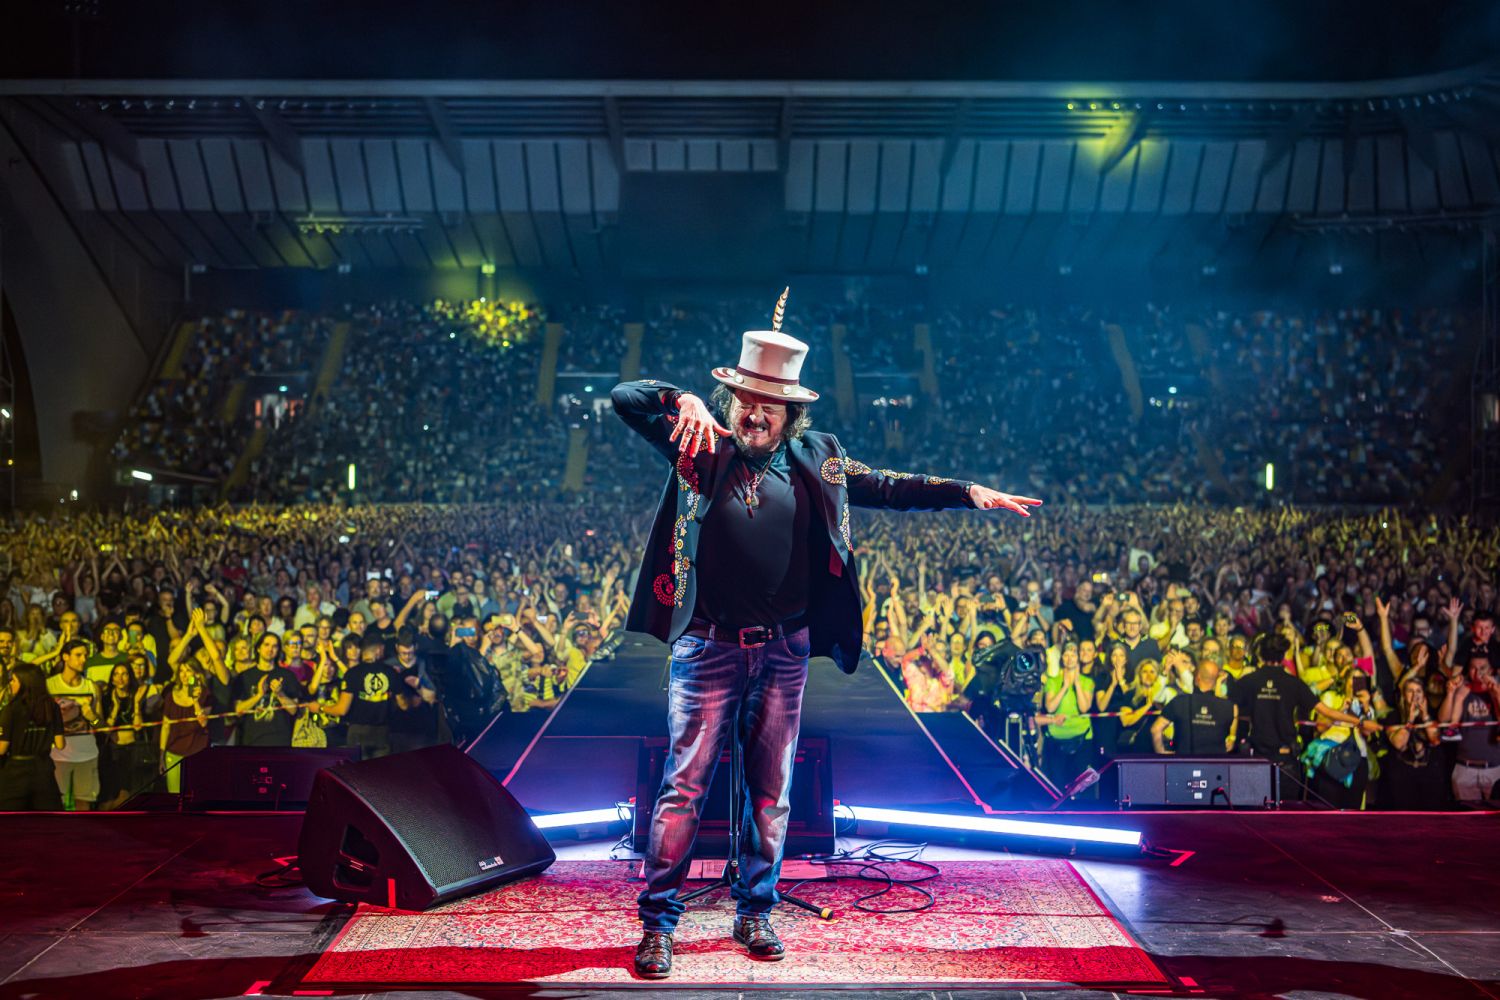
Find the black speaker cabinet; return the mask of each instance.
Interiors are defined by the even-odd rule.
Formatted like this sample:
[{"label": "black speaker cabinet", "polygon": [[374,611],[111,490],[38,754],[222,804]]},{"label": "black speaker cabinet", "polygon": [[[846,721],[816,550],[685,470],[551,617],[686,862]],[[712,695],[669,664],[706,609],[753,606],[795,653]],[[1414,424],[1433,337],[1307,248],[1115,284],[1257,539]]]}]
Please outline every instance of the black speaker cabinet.
[{"label": "black speaker cabinet", "polygon": [[302,809],[309,800],[316,775],[325,768],[360,759],[358,747],[328,748],[250,747],[210,747],[181,761],[183,797],[192,809]]},{"label": "black speaker cabinet", "polygon": [[556,860],[553,850],[519,804],[497,780],[463,752],[445,744],[324,770],[317,777],[299,837],[299,862],[307,887],[319,896],[417,911],[543,871]]},{"label": "black speaker cabinet", "polygon": [[1274,807],[1279,799],[1279,773],[1274,763],[1266,758],[1242,756],[1119,756],[1113,762],[1119,776],[1119,803],[1121,807],[1178,806],[1209,808],[1226,806],[1257,808]]},{"label": "black speaker cabinet", "polygon": [[[832,768],[827,737],[800,737],[794,759],[785,856],[832,853],[835,846],[835,825],[833,813]],[[726,746],[711,782],[701,817],[693,858],[724,859],[728,849],[730,752]],[[666,738],[651,738],[643,740],[638,759],[636,802],[632,832],[632,850],[646,852],[653,807],[661,785],[669,747]]]}]

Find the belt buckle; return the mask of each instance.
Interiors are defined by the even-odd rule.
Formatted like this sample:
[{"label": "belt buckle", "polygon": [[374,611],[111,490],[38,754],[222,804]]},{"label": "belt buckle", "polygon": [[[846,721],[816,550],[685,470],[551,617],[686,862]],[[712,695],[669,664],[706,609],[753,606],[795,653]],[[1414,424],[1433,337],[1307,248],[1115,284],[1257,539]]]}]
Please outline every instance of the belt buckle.
[{"label": "belt buckle", "polygon": [[[757,648],[765,645],[772,635],[773,630],[766,626],[750,626],[739,630],[739,644],[741,648]],[[759,631],[763,637],[759,642],[746,642],[746,633]]]}]

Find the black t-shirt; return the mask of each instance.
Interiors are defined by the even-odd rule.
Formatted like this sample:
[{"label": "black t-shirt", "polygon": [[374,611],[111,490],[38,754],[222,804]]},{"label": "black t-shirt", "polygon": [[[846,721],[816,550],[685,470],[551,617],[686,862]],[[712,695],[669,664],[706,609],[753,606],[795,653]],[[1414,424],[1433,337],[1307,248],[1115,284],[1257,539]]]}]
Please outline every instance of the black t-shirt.
[{"label": "black t-shirt", "polygon": [[1298,720],[1306,720],[1318,703],[1318,697],[1304,682],[1288,673],[1281,665],[1264,665],[1244,675],[1232,685],[1230,693],[1242,716],[1250,725],[1249,744],[1256,754],[1269,757],[1278,756],[1283,746],[1295,754],[1299,744]]},{"label": "black t-shirt", "polygon": [[[1099,713],[1117,712],[1129,705],[1129,692],[1117,687],[1107,703],[1103,700],[1110,686],[1110,676],[1102,661],[1095,660],[1093,672],[1087,674],[1095,685],[1095,697],[1092,711]],[[1093,718],[1093,744],[1105,754],[1112,756],[1116,751],[1121,729],[1121,720],[1117,717]]]},{"label": "black t-shirt", "polygon": [[373,622],[368,624],[363,634],[365,640],[379,638],[385,643],[385,652],[381,655],[383,659],[394,654],[395,642],[398,633],[393,620],[383,627]]},{"label": "black t-shirt", "polygon": [[1059,605],[1054,612],[1054,621],[1067,620],[1072,624],[1072,636],[1078,640],[1093,640],[1095,636],[1093,624],[1093,612],[1084,610],[1079,607],[1075,600],[1071,599]]},{"label": "black t-shirt", "polygon": [[[397,660],[386,661],[386,665],[399,680],[395,692],[408,698],[408,709],[404,711],[397,709],[390,713],[389,726],[391,732],[433,737],[436,731],[437,706],[421,699],[422,684],[426,679],[423,665],[419,658],[410,668],[403,668]],[[411,682],[412,678],[418,681],[414,686]]]},{"label": "black t-shirt", "polygon": [[63,735],[63,723],[54,703],[42,706],[44,721],[38,723],[26,703],[13,698],[0,709],[0,740],[9,743],[6,755],[8,759],[30,758],[48,759],[50,769],[50,753],[54,746],[56,736]]},{"label": "black t-shirt", "polygon": [[268,678],[266,694],[247,712],[239,717],[240,746],[290,746],[296,716],[285,711],[277,697],[268,690],[277,678],[281,680],[281,693],[296,701],[305,701],[305,693],[294,673],[284,667],[278,666],[264,672],[257,666],[238,675],[234,682],[234,699],[237,704],[257,693],[262,678]]},{"label": "black t-shirt", "polygon": [[384,662],[362,663],[348,669],[342,680],[340,690],[354,696],[351,704],[343,719],[349,725],[384,726],[388,724],[397,687],[400,682],[396,675]]},{"label": "black t-shirt", "polygon": [[1177,754],[1189,756],[1220,755],[1227,753],[1226,744],[1234,719],[1234,706],[1228,699],[1196,691],[1179,695],[1163,707],[1163,716],[1174,725],[1174,749]]},{"label": "black t-shirt", "polygon": [[757,489],[758,505],[752,512],[746,510],[747,487],[766,459],[748,462],[736,453],[703,522],[697,549],[697,586],[695,615],[728,625],[769,624],[795,619],[808,609],[810,583],[811,526],[817,523],[813,497],[799,476],[791,469],[783,446],[771,459]]},{"label": "black t-shirt", "polygon": [[1466,668],[1471,657],[1477,652],[1487,657],[1492,667],[1496,672],[1500,672],[1500,632],[1491,637],[1486,644],[1477,646],[1472,636],[1467,636],[1459,641],[1455,650],[1454,662],[1461,667]]},{"label": "black t-shirt", "polygon": [[[231,674],[228,684],[221,682],[217,675],[210,671],[207,675],[207,687],[210,697],[210,714],[217,715],[232,710],[233,688],[236,678]],[[208,725],[208,732],[211,743],[215,745],[223,745],[226,741],[228,733],[228,723],[233,720],[222,718],[211,718]]]},{"label": "black t-shirt", "polygon": [[1141,640],[1133,649],[1126,642],[1127,658],[1126,673],[1128,681],[1133,683],[1137,669],[1140,663],[1148,659],[1160,661],[1162,654],[1162,649],[1157,640],[1149,636],[1143,636]]},{"label": "black t-shirt", "polygon": [[[391,666],[402,685],[395,690],[407,697],[407,712],[397,709],[390,714],[390,733],[409,733],[414,736],[425,736],[430,739],[438,733],[438,706],[422,699],[422,672],[416,667],[403,671],[398,663]],[[414,687],[407,681],[415,677],[419,683]]]}]

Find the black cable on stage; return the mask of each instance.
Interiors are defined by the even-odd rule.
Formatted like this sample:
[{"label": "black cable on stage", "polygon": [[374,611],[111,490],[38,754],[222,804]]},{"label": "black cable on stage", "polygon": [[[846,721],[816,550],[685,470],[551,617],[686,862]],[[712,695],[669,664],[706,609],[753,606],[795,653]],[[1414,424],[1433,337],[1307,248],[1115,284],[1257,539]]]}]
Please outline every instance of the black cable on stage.
[{"label": "black cable on stage", "polygon": [[303,886],[304,881],[298,859],[293,859],[273,869],[257,875],[254,880],[257,886],[270,889]]},{"label": "black cable on stage", "polygon": [[610,861],[618,861],[617,852],[628,849],[633,836],[634,814],[634,807],[630,801],[616,801],[617,817],[627,824],[627,829],[621,837],[610,849]]},{"label": "black cable on stage", "polygon": [[[804,883],[818,881],[837,881],[847,878],[875,883],[881,887],[854,900],[851,906],[855,909],[874,914],[917,913],[933,908],[936,896],[920,886],[942,874],[939,866],[919,859],[928,844],[923,842],[890,839],[874,842],[857,851],[847,849],[830,854],[806,856],[799,858],[810,863],[827,866],[854,866],[857,870],[847,875],[831,873],[821,878],[799,880],[786,891],[794,894]],[[899,886],[924,896],[925,902],[918,906],[883,908],[863,905],[868,901],[894,892]],[[926,873],[914,878],[900,878],[885,868],[889,865],[914,865],[926,869]]]}]

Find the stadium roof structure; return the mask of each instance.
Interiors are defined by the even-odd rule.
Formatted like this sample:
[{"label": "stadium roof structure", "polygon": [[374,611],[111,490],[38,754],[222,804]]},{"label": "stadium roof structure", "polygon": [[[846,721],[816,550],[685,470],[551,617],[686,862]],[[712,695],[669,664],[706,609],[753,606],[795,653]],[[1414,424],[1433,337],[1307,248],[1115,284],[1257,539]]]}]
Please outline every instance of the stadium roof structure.
[{"label": "stadium roof structure", "polygon": [[[456,81],[0,80],[0,119],[76,227],[155,268],[491,268],[594,274],[728,273],[737,269],[861,274],[1127,268],[1143,263],[1195,272],[1274,258],[1293,260],[1333,241],[1392,265],[1426,259],[1492,219],[1500,202],[1500,63],[1405,79],[1328,83],[1077,82]],[[1420,240],[1384,237],[1419,230]]]}]

